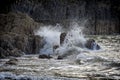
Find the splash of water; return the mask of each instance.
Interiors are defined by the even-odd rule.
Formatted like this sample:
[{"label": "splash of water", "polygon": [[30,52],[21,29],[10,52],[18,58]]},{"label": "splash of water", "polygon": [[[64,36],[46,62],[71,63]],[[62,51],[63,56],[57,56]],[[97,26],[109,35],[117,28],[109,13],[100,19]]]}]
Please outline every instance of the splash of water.
[{"label": "splash of water", "polygon": [[[67,34],[66,36],[63,44],[61,46],[60,43],[60,34],[65,31],[61,28],[63,27],[58,24],[55,26],[44,26],[39,29],[41,30],[37,30],[39,31],[34,34],[39,35],[43,37],[44,37],[45,41],[45,43],[44,48],[40,50],[40,54],[51,54],[55,53],[59,54],[63,54],[74,51],[78,53],[84,48],[84,43],[85,45],[86,39],[85,40],[84,36],[82,32],[83,28],[76,23],[75,22],[70,26],[70,30],[66,32],[68,33]],[[53,50],[53,46],[54,46],[57,45],[60,47],[54,51]]]},{"label": "splash of water", "polygon": [[61,33],[61,27],[58,23],[56,26],[44,26],[39,29],[41,30],[39,30],[34,34],[39,35],[43,37],[44,37],[45,43],[44,48],[40,50],[40,54],[53,54],[53,46],[56,45],[60,45],[60,37],[59,37]]},{"label": "splash of water", "polygon": [[82,29],[77,23],[71,26],[71,30],[67,32],[67,34],[65,38],[64,42],[56,51],[57,54],[62,54],[60,55],[68,54],[69,55],[75,53],[73,54],[78,53],[80,53],[83,49],[85,46],[84,45],[86,41],[86,38],[85,40],[84,36],[82,32]]}]

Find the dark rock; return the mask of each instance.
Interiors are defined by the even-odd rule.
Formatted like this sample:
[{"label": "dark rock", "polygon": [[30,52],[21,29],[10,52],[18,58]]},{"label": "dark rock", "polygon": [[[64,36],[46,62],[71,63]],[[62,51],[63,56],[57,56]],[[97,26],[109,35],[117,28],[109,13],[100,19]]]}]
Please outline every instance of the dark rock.
[{"label": "dark rock", "polygon": [[29,54],[38,54],[40,49],[44,46],[43,40],[44,42],[43,37],[38,36],[36,35],[37,36],[34,35],[29,37],[28,36],[28,40],[27,43],[25,47],[25,52]]},{"label": "dark rock", "polygon": [[53,48],[53,53],[58,47],[59,49],[59,45],[54,45]]},{"label": "dark rock", "polygon": [[45,54],[41,54],[40,53],[39,58],[44,59],[48,59],[52,58],[52,56]]},{"label": "dark rock", "polygon": [[4,58],[10,54],[7,52],[7,51],[0,47],[0,58]]},{"label": "dark rock", "polygon": [[18,59],[14,58],[11,59],[4,64],[14,65],[17,65],[18,61]]},{"label": "dark rock", "polygon": [[17,48],[14,49],[9,52],[10,53],[9,56],[19,57],[23,55],[25,53],[23,52],[22,51],[17,49]]},{"label": "dark rock", "polygon": [[57,59],[59,60],[64,58],[62,56],[58,56]]},{"label": "dark rock", "polygon": [[15,13],[11,12],[7,14],[4,14],[0,15],[0,42],[1,43],[0,46],[0,52],[1,50],[0,58],[11,56],[16,56],[16,57],[20,56],[24,53],[29,54],[35,54],[39,53],[39,51],[43,46],[44,45],[43,42],[43,38],[39,36],[35,35],[34,34],[34,30],[37,30],[38,28],[38,23],[37,23],[31,18],[26,14],[20,13]]},{"label": "dark rock", "polygon": [[25,53],[23,52],[20,50],[19,50],[16,48],[12,50],[7,49],[7,50],[4,49],[0,47],[0,58],[6,58],[10,56],[17,57],[19,57],[23,55]]},{"label": "dark rock", "polygon": [[89,49],[93,50],[96,49],[94,50],[99,50],[100,48],[100,46],[96,43],[94,39],[90,39],[86,41],[88,42],[85,43],[85,47]]},{"label": "dark rock", "polygon": [[20,56],[24,53],[29,54],[38,54],[40,49],[42,48],[44,44],[43,43],[43,38],[42,37],[33,35],[34,36],[30,36],[19,34],[20,35],[16,34],[7,33],[9,34],[4,34],[0,36],[0,42],[1,44],[0,45],[1,49],[0,47],[1,55],[0,53],[1,56],[0,57],[3,57],[3,55],[6,56],[17,56],[15,57]]},{"label": "dark rock", "polygon": [[33,80],[29,77],[28,77],[24,76],[26,77],[22,77],[18,80]]},{"label": "dark rock", "polygon": [[57,49],[59,46],[60,45],[55,45],[54,44],[53,49]]},{"label": "dark rock", "polygon": [[1,47],[6,50],[6,49],[10,49],[10,50],[14,49],[13,45],[12,44],[14,41],[11,36],[7,34],[2,34],[4,35],[0,35],[0,44],[1,42],[0,47]]},{"label": "dark rock", "polygon": [[65,38],[67,34],[65,33],[61,33],[60,38],[60,44],[62,45],[64,42]]}]

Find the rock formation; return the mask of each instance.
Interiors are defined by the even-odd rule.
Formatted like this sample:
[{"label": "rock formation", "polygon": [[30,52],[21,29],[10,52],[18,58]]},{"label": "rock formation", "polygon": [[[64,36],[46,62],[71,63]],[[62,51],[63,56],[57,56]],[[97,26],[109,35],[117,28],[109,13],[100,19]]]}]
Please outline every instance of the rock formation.
[{"label": "rock formation", "polygon": [[96,43],[94,39],[88,39],[85,44],[85,47],[91,50],[99,50],[100,48],[100,46]]},{"label": "rock formation", "polygon": [[34,20],[27,15],[22,13],[15,13],[11,12],[7,14],[1,14],[0,17],[0,43],[1,43],[0,46],[0,58],[3,58],[9,56],[21,56],[23,54],[35,54],[39,53],[40,48],[43,46],[43,42],[42,44],[43,38],[39,36],[35,36],[34,34],[34,30],[37,29],[38,29],[38,23],[34,22]]}]

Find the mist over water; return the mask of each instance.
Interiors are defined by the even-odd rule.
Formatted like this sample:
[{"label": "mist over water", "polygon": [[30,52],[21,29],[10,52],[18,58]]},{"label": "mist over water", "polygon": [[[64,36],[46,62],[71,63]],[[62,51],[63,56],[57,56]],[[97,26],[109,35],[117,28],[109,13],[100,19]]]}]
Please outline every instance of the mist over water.
[{"label": "mist over water", "polygon": [[56,26],[43,26],[34,34],[42,36],[44,38],[45,42],[43,43],[45,44],[43,48],[43,49],[40,50],[40,54],[53,54],[53,46],[56,45],[60,45],[60,37],[59,37],[61,33],[61,27],[58,23]]},{"label": "mist over water", "polygon": [[[73,23],[69,28],[68,31],[63,29],[61,25],[60,24],[56,24],[56,26],[50,26],[52,25],[46,26],[41,26],[39,30],[36,33],[35,31],[35,35],[38,35],[44,38],[44,46],[41,50],[40,48],[39,54],[53,55],[53,58],[48,60],[49,59],[42,59],[38,58],[38,55],[26,55],[22,57],[16,59],[20,60],[19,61],[17,66],[13,65],[12,67],[8,65],[9,66],[4,65],[1,67],[5,70],[7,69],[9,70],[10,68],[12,73],[8,73],[4,71],[3,72],[2,74],[0,71],[0,79],[2,80],[6,78],[6,77],[9,78],[18,80],[27,79],[36,80],[41,79],[45,80],[48,79],[52,80],[55,78],[53,77],[48,77],[51,76],[56,76],[60,79],[54,79],[57,80],[65,80],[70,77],[78,78],[82,78],[83,76],[88,77],[87,75],[92,75],[96,77],[98,74],[98,77],[104,77],[108,78],[109,76],[112,80],[113,78],[118,79],[120,79],[119,75],[120,73],[119,68],[120,60],[120,56],[119,52],[114,51],[116,50],[119,51],[120,47],[119,48],[120,45],[117,43],[116,42],[119,39],[119,35],[116,39],[116,40],[114,38],[117,36],[111,37],[112,36],[104,37],[97,36],[96,41],[98,41],[103,45],[99,45],[105,50],[99,49],[101,50],[96,50],[97,43],[95,42],[93,42],[93,50],[88,49],[85,45],[88,39],[83,33],[83,27],[78,25],[77,23]],[[60,37],[61,33],[66,33],[66,36],[63,43],[61,45],[60,42]],[[56,56],[62,56],[63,58],[62,60],[56,59]],[[54,48],[52,47],[57,46],[55,45],[59,46],[58,48],[54,50]],[[114,43],[114,46],[112,42],[108,42],[113,39]],[[15,70],[17,74],[19,73],[20,75],[13,74]],[[58,77],[67,77],[65,78],[60,78]],[[95,36],[93,35],[89,37],[92,38],[90,37]],[[78,80],[80,79],[76,79],[74,80]],[[73,80],[75,79],[70,79]]]},{"label": "mist over water", "polygon": [[[68,30],[69,31],[63,31],[65,30],[61,28],[63,27],[58,24],[55,26],[43,26],[34,34],[39,35],[43,37],[45,41],[45,45],[44,45],[43,49],[40,50],[40,54],[48,54],[46,55],[54,54],[58,54],[62,55],[60,54],[65,54],[71,51],[74,51],[75,54],[77,52],[78,53],[82,52],[80,51],[85,49],[86,38],[85,40],[82,30],[83,32],[83,27],[79,26],[76,22],[73,22],[70,26]],[[62,33],[65,32],[67,34],[64,40],[63,44],[60,44],[60,34]],[[56,45],[60,47],[58,48],[54,51],[53,48],[53,46],[57,46]]]}]

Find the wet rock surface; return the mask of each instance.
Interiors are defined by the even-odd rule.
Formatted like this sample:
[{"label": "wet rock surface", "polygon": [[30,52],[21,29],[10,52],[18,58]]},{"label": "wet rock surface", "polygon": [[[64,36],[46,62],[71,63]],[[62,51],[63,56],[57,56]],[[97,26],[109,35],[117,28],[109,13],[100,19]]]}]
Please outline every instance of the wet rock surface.
[{"label": "wet rock surface", "polygon": [[18,59],[14,58],[11,59],[4,64],[13,65],[17,65]]},{"label": "wet rock surface", "polygon": [[[78,61],[82,64],[78,64],[76,61],[76,57],[73,56],[76,54],[71,55],[71,57],[68,57],[64,59],[58,60],[56,55],[51,59],[41,59],[37,57],[40,55],[25,55],[22,57],[18,57],[17,60],[18,60],[17,65],[3,65],[10,59],[0,59],[0,79],[5,78],[3,77],[11,78],[13,79],[14,77],[18,80],[22,78],[23,79],[39,80],[40,79],[47,80],[45,79],[56,80],[87,80],[91,79],[92,80],[96,79],[100,80],[103,79],[105,80],[110,79],[115,80],[120,79],[120,69],[119,65],[120,61],[120,41],[120,36],[102,36],[98,35],[100,36],[89,36],[87,37],[94,38],[99,45],[100,45],[102,50],[97,51],[93,51],[87,50],[88,51],[83,51],[79,54],[80,56]],[[9,73],[9,77],[8,75]]]},{"label": "wet rock surface", "polygon": [[40,53],[39,58],[44,59],[49,59],[53,57],[50,55],[45,54],[41,54]]},{"label": "wet rock surface", "polygon": [[0,26],[0,49],[1,55],[0,53],[0,58],[4,58],[6,57],[13,56],[18,57],[24,54],[35,54],[39,53],[40,48],[43,46],[43,42],[42,44],[43,39],[42,37],[35,35],[34,34],[34,30],[38,29],[38,23],[34,22],[35,21],[26,14],[18,12],[19,13],[10,12],[7,14],[0,14],[0,23],[1,21]]},{"label": "wet rock surface", "polygon": [[99,50],[100,48],[100,46],[96,43],[94,39],[88,39],[85,44],[85,47],[92,50]]},{"label": "wet rock surface", "polygon": [[60,38],[60,44],[62,45],[64,42],[65,38],[67,34],[68,33],[61,33]]}]

